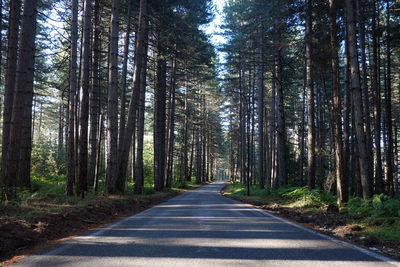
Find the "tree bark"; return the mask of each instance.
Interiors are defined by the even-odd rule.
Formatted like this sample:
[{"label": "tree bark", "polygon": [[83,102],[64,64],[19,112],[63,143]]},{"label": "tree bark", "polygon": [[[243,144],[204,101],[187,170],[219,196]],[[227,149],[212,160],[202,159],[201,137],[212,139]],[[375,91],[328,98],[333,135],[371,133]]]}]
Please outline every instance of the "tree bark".
[{"label": "tree bark", "polygon": [[104,121],[103,117],[104,117],[101,113],[99,117],[98,137],[97,146],[98,146],[96,159],[95,166],[95,171],[94,178],[93,189],[96,193],[98,190],[99,180],[100,172],[101,158],[101,154],[102,136],[104,125]]},{"label": "tree bark", "polygon": [[76,189],[77,195],[84,197],[84,192],[87,191],[88,163],[88,129],[89,107],[90,76],[90,53],[91,49],[90,38],[92,27],[92,0],[85,0],[84,5],[83,27],[82,46],[81,71],[80,84],[80,98],[79,126],[78,149],[78,172]]},{"label": "tree bark", "polygon": [[338,36],[338,28],[336,20],[337,12],[336,0],[329,0],[330,12],[330,24],[331,58],[332,78],[333,100],[333,108],[334,130],[335,158],[335,169],[337,189],[337,201],[339,206],[348,201],[347,186],[343,170],[343,154],[342,131],[341,105],[340,88],[339,66],[338,49],[339,45]]},{"label": "tree bark", "polygon": [[19,48],[19,53],[15,83],[15,89],[12,113],[11,122],[7,174],[7,180],[17,179],[17,186],[30,187],[31,156],[32,144],[32,113],[33,91],[34,68],[35,56],[35,48],[37,4],[37,0],[24,0],[24,7]]},{"label": "tree bark", "polygon": [[168,154],[167,168],[166,187],[169,188],[172,186],[173,174],[173,164],[174,154],[175,132],[175,121],[176,99],[176,57],[172,61],[171,81],[170,90],[170,112],[169,117],[170,117],[169,121],[168,138],[169,139],[167,152]]},{"label": "tree bark", "polygon": [[346,0],[346,25],[348,33],[348,37],[347,41],[349,46],[350,63],[351,85],[351,90],[353,102],[355,123],[358,151],[358,156],[363,194],[363,198],[366,199],[372,196],[369,185],[369,172],[366,141],[366,137],[364,127],[362,104],[359,69],[357,50],[356,32],[355,25],[353,0]]},{"label": "tree bark", "polygon": [[[350,123],[351,100],[350,87],[350,78],[349,55],[348,42],[345,42],[345,55],[344,59],[345,71],[345,87],[344,91],[343,112],[342,117],[343,115],[343,173],[347,176],[347,180],[350,184],[351,171],[350,173],[351,154],[352,156],[353,154],[351,150],[352,146],[350,144],[350,138],[351,134]],[[347,40],[347,34],[348,36],[346,26],[344,30],[345,32],[345,40]]]},{"label": "tree bark", "polygon": [[137,129],[137,136],[136,159],[134,167],[135,169],[135,183],[134,192],[137,194],[141,194],[143,189],[144,181],[144,164],[143,160],[144,140],[145,116],[145,109],[146,87],[146,82],[147,60],[148,41],[147,34],[147,29],[146,31],[144,43],[144,55],[142,59],[143,63],[143,67],[141,71],[141,74],[143,81],[140,85],[140,97],[138,110]]},{"label": "tree bark", "polygon": [[197,129],[196,135],[196,156],[195,154],[196,162],[195,166],[196,170],[196,184],[200,184],[202,180],[202,151],[201,142],[200,129]]},{"label": "tree bark", "polygon": [[385,177],[388,184],[388,193],[393,196],[395,193],[394,169],[394,154],[393,150],[394,146],[393,138],[392,111],[392,96],[391,73],[391,49],[390,18],[390,5],[388,0],[386,10],[387,10],[386,27],[386,52],[387,70],[386,85],[385,110],[385,119],[387,140],[386,159],[386,166]]},{"label": "tree bark", "polygon": [[363,1],[357,0],[356,4],[357,6],[357,16],[359,23],[359,31],[360,41],[361,55],[362,77],[362,84],[361,82],[362,92],[363,108],[365,129],[366,139],[366,144],[368,165],[369,169],[368,170],[369,176],[370,182],[369,180],[370,191],[372,192],[374,191],[373,180],[373,161],[372,142],[372,138],[370,122],[369,98],[368,89],[368,76],[366,56],[366,46],[365,27],[364,10],[362,6]]},{"label": "tree bark", "polygon": [[[270,182],[271,187],[275,188],[277,187],[276,180],[276,125],[276,84],[274,80],[272,81],[271,100],[270,105],[271,109],[270,116],[270,127],[269,125],[270,131],[270,136],[269,159],[269,164],[267,168],[268,172],[268,176],[267,178]],[[272,71],[272,77],[275,78],[275,73],[276,65],[274,61],[274,65]]]},{"label": "tree bark", "polygon": [[[258,130],[259,142],[258,151],[259,173],[259,186],[262,190],[265,186],[265,172],[264,168],[265,164],[264,135],[264,96],[265,98],[264,90],[265,92],[264,83],[264,67],[263,63],[264,57],[264,50],[265,49],[261,48],[260,55],[260,61],[258,69],[258,99]],[[260,42],[260,46],[263,47],[263,38],[261,35]]]},{"label": "tree bark", "polygon": [[145,42],[146,37],[147,33],[147,0],[140,0],[139,17],[139,24],[136,41],[136,63],[134,73],[134,83],[132,95],[129,105],[128,115],[126,127],[124,133],[124,139],[123,143],[119,147],[119,156],[118,179],[126,179],[129,156],[130,149],[132,144],[132,140],[133,134],[136,128],[136,118],[140,93],[141,86],[145,83],[145,72],[142,71],[143,68],[147,59],[146,57],[147,53]]},{"label": "tree bark", "polygon": [[308,127],[307,136],[307,154],[308,162],[307,160],[308,186],[311,188],[315,188],[316,176],[316,166],[315,143],[315,126],[314,121],[315,111],[313,77],[312,47],[313,30],[312,29],[312,0],[306,0],[306,23],[305,42],[306,74],[306,80],[307,102],[307,129]]},{"label": "tree bark", "polygon": [[90,149],[89,168],[88,181],[88,185],[93,188],[96,174],[97,164],[97,152],[100,148],[98,146],[98,139],[101,139],[99,135],[99,124],[101,101],[100,76],[99,73],[101,50],[101,45],[100,34],[101,30],[100,25],[101,20],[100,7],[100,0],[95,0],[94,5],[93,39],[92,54],[91,86],[90,87],[90,131],[89,135]]},{"label": "tree bark", "polygon": [[109,76],[108,93],[107,128],[107,140],[108,146],[107,161],[106,178],[107,192],[111,194],[124,191],[125,183],[125,177],[118,177],[123,179],[117,179],[118,155],[118,62],[119,18],[120,0],[113,0],[112,3],[111,28],[110,55],[110,60],[108,74]]},{"label": "tree bark", "polygon": [[189,119],[188,98],[188,87],[187,82],[185,79],[185,83],[184,104],[184,116],[183,137],[183,141],[182,162],[182,169],[181,180],[182,184],[187,182],[188,174],[188,163],[189,143]]},{"label": "tree bark", "polygon": [[378,49],[378,39],[377,20],[380,20],[377,16],[376,4],[376,0],[374,0],[373,3],[372,26],[372,40],[373,60],[372,67],[373,71],[372,76],[372,87],[374,94],[374,106],[375,128],[374,140],[375,142],[375,179],[374,177],[375,185],[375,193],[380,193],[384,192],[383,183],[382,167],[381,146],[381,101],[379,79],[379,73],[378,71],[379,67],[378,56],[379,58]]},{"label": "tree bark", "polygon": [[192,178],[193,168],[194,155],[195,149],[195,140],[196,136],[194,132],[193,130],[192,135],[191,151],[189,163],[188,175],[186,180],[189,181],[191,181]]},{"label": "tree bark", "polygon": [[123,59],[122,67],[121,82],[121,104],[120,115],[119,138],[119,143],[122,143],[124,139],[124,135],[126,120],[126,100],[127,78],[127,72],[129,52],[130,39],[131,29],[131,23],[132,15],[131,13],[132,9],[133,1],[129,0],[128,3],[127,22],[127,26],[125,36],[124,46]]},{"label": "tree bark", "polygon": [[277,183],[278,187],[284,187],[287,183],[286,157],[286,144],[285,146],[286,138],[285,113],[284,108],[284,101],[282,73],[282,57],[280,49],[278,49],[276,57],[276,74],[275,79],[276,87],[276,91],[277,123],[277,159]]},{"label": "tree bark", "polygon": [[[3,64],[3,45],[1,42],[0,47],[0,84],[2,81],[1,76],[2,78]],[[3,2],[4,1],[0,0],[0,20],[2,23],[3,19]],[[3,40],[3,36],[2,32],[3,28],[3,25],[0,25],[0,40]],[[1,176],[1,168],[0,170],[0,178]],[[1,177],[0,179],[0,186],[1,184]],[[0,103],[0,108],[2,108],[1,104]]]},{"label": "tree bark", "polygon": [[154,139],[154,188],[156,191],[160,191],[164,189],[165,183],[165,153],[166,131],[166,61],[163,57],[163,54],[161,53],[162,45],[160,44],[158,45],[159,53],[157,61],[157,79],[155,91],[154,96]]},{"label": "tree bark", "polygon": [[21,11],[21,0],[11,0],[9,4],[10,6],[9,16],[8,35],[7,64],[5,76],[5,88],[3,116],[2,149],[1,176],[2,180],[0,184],[1,185],[5,186],[6,194],[8,197],[12,197],[12,188],[17,185],[17,181],[14,179],[9,180],[7,175],[9,143],[10,143],[10,135],[11,121],[14,98],[17,63],[18,50],[19,32],[19,28],[21,17],[20,13]]},{"label": "tree bark", "polygon": [[75,180],[76,168],[75,170],[76,138],[75,120],[77,116],[76,112],[76,108],[77,76],[77,50],[78,28],[78,0],[73,0],[72,3],[71,35],[70,61],[69,78],[69,103],[68,130],[67,153],[67,171],[66,192],[68,196],[73,196],[73,187]]}]

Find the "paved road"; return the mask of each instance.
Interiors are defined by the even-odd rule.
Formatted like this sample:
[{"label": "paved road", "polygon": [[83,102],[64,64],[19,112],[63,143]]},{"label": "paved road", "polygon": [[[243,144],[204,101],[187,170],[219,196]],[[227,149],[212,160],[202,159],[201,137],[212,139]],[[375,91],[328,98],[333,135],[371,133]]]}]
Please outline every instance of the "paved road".
[{"label": "paved road", "polygon": [[219,194],[224,183],[216,182],[174,198],[167,202],[125,219],[99,231],[72,239],[53,248],[36,255],[25,258],[17,266],[180,266],[191,267],[198,266],[325,266],[399,266],[397,262],[360,250],[339,242],[335,242],[311,231],[286,222],[248,205],[227,199]]}]

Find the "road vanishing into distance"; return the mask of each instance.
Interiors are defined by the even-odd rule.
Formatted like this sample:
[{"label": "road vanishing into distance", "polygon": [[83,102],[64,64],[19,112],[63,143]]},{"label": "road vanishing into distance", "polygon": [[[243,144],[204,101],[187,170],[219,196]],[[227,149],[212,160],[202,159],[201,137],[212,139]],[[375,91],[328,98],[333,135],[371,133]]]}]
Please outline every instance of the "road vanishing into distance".
[{"label": "road vanishing into distance", "polygon": [[325,236],[271,215],[252,206],[231,200],[220,195],[220,191],[224,186],[223,182],[216,182],[179,196],[159,205],[94,232],[71,239],[45,251],[25,258],[19,262],[15,266],[121,266],[183,266],[187,267],[206,266],[322,266],[400,266],[399,263],[383,256]]}]

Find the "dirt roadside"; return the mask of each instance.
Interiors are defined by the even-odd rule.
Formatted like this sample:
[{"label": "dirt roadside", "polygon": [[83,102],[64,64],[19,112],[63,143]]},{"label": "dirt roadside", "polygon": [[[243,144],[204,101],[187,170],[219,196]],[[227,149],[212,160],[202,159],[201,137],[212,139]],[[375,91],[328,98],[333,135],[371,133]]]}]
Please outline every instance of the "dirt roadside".
[{"label": "dirt roadside", "polygon": [[95,230],[111,223],[149,208],[165,201],[186,191],[177,192],[172,190],[160,195],[136,196],[107,196],[98,197],[96,201],[86,206],[80,207],[70,206],[59,211],[35,218],[30,222],[23,220],[4,216],[0,216],[0,266],[6,266],[14,263],[29,255],[86,232]]},{"label": "dirt roadside", "polygon": [[351,221],[344,215],[334,211],[324,212],[314,212],[303,209],[290,209],[281,207],[275,204],[269,204],[253,201],[243,198],[239,198],[224,194],[222,189],[221,194],[234,200],[249,204],[255,207],[266,211],[271,214],[287,219],[287,220],[311,229],[323,234],[357,245],[375,252],[379,252],[393,258],[400,259],[400,241],[383,241],[371,236],[360,235],[359,232],[364,229],[362,226],[348,222]]}]

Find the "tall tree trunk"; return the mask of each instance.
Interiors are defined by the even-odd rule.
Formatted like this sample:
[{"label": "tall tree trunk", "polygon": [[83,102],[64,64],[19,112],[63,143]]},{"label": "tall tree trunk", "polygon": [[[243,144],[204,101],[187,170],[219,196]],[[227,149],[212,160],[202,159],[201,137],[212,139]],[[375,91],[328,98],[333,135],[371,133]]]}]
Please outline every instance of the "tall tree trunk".
[{"label": "tall tree trunk", "polygon": [[239,95],[240,115],[240,149],[240,179],[242,183],[247,182],[246,161],[246,127],[246,115],[245,87],[246,89],[244,78],[244,72],[240,66],[239,72],[240,92],[239,91],[240,97]]},{"label": "tall tree trunk", "polygon": [[372,87],[374,94],[374,106],[375,128],[374,140],[375,142],[375,192],[380,193],[384,192],[383,184],[381,148],[381,101],[379,79],[379,73],[378,71],[379,67],[378,56],[379,58],[378,49],[378,39],[377,20],[379,20],[379,16],[377,19],[377,14],[379,14],[376,9],[376,0],[373,0],[372,28],[372,38],[373,62]]},{"label": "tall tree trunk", "polygon": [[8,35],[7,64],[5,76],[5,90],[3,116],[2,149],[1,174],[2,180],[0,184],[5,186],[7,197],[12,197],[11,189],[17,185],[16,180],[14,179],[9,180],[7,175],[9,143],[10,141],[10,135],[11,121],[14,97],[17,65],[19,31],[19,27],[21,18],[20,14],[21,10],[21,0],[11,0],[9,4],[10,6],[9,16]]},{"label": "tall tree trunk", "polygon": [[169,188],[172,186],[173,174],[173,161],[174,157],[175,129],[175,121],[176,99],[176,59],[175,56],[172,62],[171,81],[171,86],[170,84],[171,89],[170,96],[170,110],[169,129],[168,137],[169,139],[167,153],[168,153],[167,170],[166,187]]},{"label": "tall tree trunk", "polygon": [[[0,38],[1,42],[0,45],[0,84],[2,84],[3,58],[3,36],[2,32],[3,28],[3,23],[1,23],[0,28]],[[3,22],[3,2],[4,1],[0,0],[0,22]],[[2,98],[0,98],[0,109],[3,113],[3,105],[2,101],[4,101],[4,97]],[[0,186],[2,186],[2,182],[1,165],[1,161],[0,163]],[[0,196],[1,198],[1,194]]]},{"label": "tall tree trunk", "polygon": [[373,182],[373,165],[372,138],[370,122],[369,98],[368,89],[368,74],[367,67],[366,54],[365,19],[363,15],[364,14],[362,4],[363,1],[357,0],[356,4],[357,6],[357,15],[359,23],[359,27],[360,43],[361,52],[362,80],[362,85],[361,83],[362,91],[363,107],[366,141],[367,155],[368,165],[369,169],[368,169],[370,181],[369,182],[370,190],[372,193],[374,189]]},{"label": "tall tree trunk", "polygon": [[343,205],[348,199],[347,188],[347,184],[343,168],[343,155],[342,132],[341,104],[340,89],[339,63],[338,52],[339,43],[337,35],[338,35],[338,28],[336,20],[337,12],[336,0],[329,0],[330,12],[330,18],[331,58],[332,78],[333,100],[333,109],[334,131],[335,157],[335,169],[337,189],[337,197],[338,205]]},{"label": "tall tree trunk", "polygon": [[197,129],[196,133],[193,134],[196,134],[196,156],[195,154],[196,161],[195,165],[196,171],[196,184],[200,184],[202,181],[202,153],[201,140],[200,129]]},{"label": "tall tree trunk", "polygon": [[107,125],[107,141],[108,145],[106,177],[107,191],[109,193],[123,192],[125,185],[125,177],[121,179],[117,180],[118,148],[118,52],[119,18],[120,0],[113,0],[112,3],[111,28],[110,55],[110,61],[108,75],[109,73],[108,96]]},{"label": "tall tree trunk", "polygon": [[366,199],[372,196],[369,185],[369,170],[367,153],[366,138],[364,127],[362,104],[359,69],[357,50],[356,32],[355,25],[353,0],[346,0],[346,12],[348,36],[347,40],[349,47],[351,78],[351,89],[353,102],[355,123],[358,151],[358,155],[360,170],[361,180],[363,191],[363,198]]},{"label": "tall tree trunk", "polygon": [[127,72],[129,52],[130,39],[131,29],[131,20],[132,16],[131,12],[133,3],[133,1],[128,1],[127,24],[125,36],[123,56],[122,70],[121,79],[121,104],[120,115],[119,138],[120,145],[124,139],[124,135],[126,120],[126,100],[127,78]]},{"label": "tall tree trunk", "polygon": [[[305,132],[306,125],[305,127],[306,119],[306,75],[304,75],[303,93],[302,98],[302,103],[301,120],[301,124],[300,126],[301,132],[299,135],[300,140],[299,144],[300,148],[300,166],[299,170],[300,174],[300,185],[302,186],[305,184],[304,177],[305,155],[305,148],[306,144],[305,140],[305,136],[306,130]],[[306,67],[304,70],[305,74],[306,72]]]},{"label": "tall tree trunk", "polygon": [[73,0],[72,3],[71,35],[70,61],[69,78],[69,103],[68,130],[67,153],[67,171],[66,192],[68,196],[73,196],[73,187],[75,180],[75,176],[76,172],[75,165],[76,143],[75,141],[76,137],[75,120],[77,116],[76,112],[76,108],[77,76],[77,50],[78,28],[78,0]]},{"label": "tall tree trunk", "polygon": [[206,123],[207,119],[206,108],[205,93],[201,91],[201,101],[202,113],[201,134],[201,141],[202,157],[201,161],[202,171],[201,181],[204,182],[206,181],[206,173],[207,159],[206,148],[208,140],[207,141]]},{"label": "tall tree trunk", "polygon": [[104,125],[104,121],[103,117],[104,117],[101,113],[99,117],[98,137],[97,146],[98,146],[96,158],[95,167],[94,181],[93,185],[93,189],[96,193],[98,191],[99,179],[100,174],[101,156],[102,136]]},{"label": "tall tree trunk", "polygon": [[98,153],[96,151],[100,149],[98,146],[98,139],[100,139],[99,132],[99,123],[101,100],[100,78],[99,73],[101,51],[100,49],[101,45],[100,34],[101,30],[100,25],[101,18],[100,9],[100,0],[95,0],[94,5],[94,14],[92,57],[91,83],[90,92],[90,131],[89,135],[90,149],[89,168],[88,181],[88,185],[93,188],[95,179],[97,166],[96,167]]},{"label": "tall tree trunk", "polygon": [[270,142],[271,144],[270,138],[269,131],[270,133],[270,128],[268,124],[269,116],[268,110],[266,105],[264,105],[264,124],[265,128],[264,141],[264,145],[265,163],[266,170],[265,171],[265,177],[266,179],[265,184],[269,191],[271,187],[271,173],[270,162],[271,162],[269,149],[270,147]]},{"label": "tall tree trunk", "polygon": [[392,110],[391,104],[392,100],[391,69],[391,53],[390,16],[390,4],[388,0],[386,10],[387,10],[386,29],[386,52],[387,70],[386,85],[385,110],[385,120],[387,137],[386,162],[386,166],[385,177],[388,184],[388,193],[393,196],[395,192],[394,177],[394,155],[393,151],[394,145],[393,141]]},{"label": "tall tree trunk", "polygon": [[137,129],[137,136],[136,159],[134,166],[135,170],[135,183],[134,192],[137,194],[141,194],[143,189],[144,181],[144,164],[143,160],[144,140],[145,116],[145,109],[146,87],[146,82],[147,60],[148,41],[147,34],[147,29],[144,37],[145,39],[143,44],[144,46],[144,55],[141,60],[143,61],[143,66],[141,72],[141,74],[143,81],[140,85],[140,97],[138,110]]},{"label": "tall tree trunk", "polygon": [[316,166],[315,143],[315,128],[314,121],[315,111],[313,77],[312,46],[313,31],[312,28],[312,0],[306,0],[306,25],[305,42],[306,72],[306,80],[307,102],[307,129],[308,127],[307,136],[307,154],[308,162],[307,160],[308,186],[311,188],[315,188],[316,176]]},{"label": "tall tree trunk", "polygon": [[246,176],[248,180],[248,185],[250,185],[252,181],[251,170],[252,163],[251,158],[251,150],[252,146],[251,137],[251,126],[252,122],[251,120],[253,111],[252,113],[251,107],[252,105],[252,88],[253,90],[252,83],[252,71],[251,66],[249,66],[248,73],[248,87],[247,85],[248,91],[246,97],[246,129],[246,140],[247,144],[246,149],[246,160],[247,158],[246,165]]},{"label": "tall tree trunk", "polygon": [[83,27],[82,48],[81,68],[80,87],[80,101],[79,126],[78,149],[78,173],[76,189],[78,195],[84,198],[84,192],[87,191],[88,161],[88,129],[89,107],[90,76],[90,53],[91,49],[90,38],[92,27],[92,0],[85,0],[84,5]]},{"label": "tall tree trunk", "polygon": [[[322,126],[324,122],[322,108],[323,104],[323,100],[321,84],[320,84],[314,88],[315,110],[315,122],[314,126],[315,130],[315,164],[316,168],[315,183],[315,187],[321,188],[321,181],[323,177],[323,159],[322,150],[323,142],[324,130]],[[323,75],[319,75],[320,82],[324,85],[324,79]]]},{"label": "tall tree trunk", "polygon": [[[272,81],[271,103],[270,104],[271,109],[270,120],[270,137],[269,160],[269,164],[267,168],[268,172],[268,175],[267,180],[270,181],[270,185],[274,188],[277,187],[275,178],[276,176],[276,152],[275,154],[276,148],[276,82]],[[276,64],[274,63],[272,74],[273,75],[271,76],[275,78],[275,72]]]},{"label": "tall tree trunk", "polygon": [[285,146],[286,138],[285,113],[284,108],[284,102],[282,73],[283,69],[282,57],[280,49],[278,49],[276,57],[276,74],[275,78],[276,88],[276,94],[277,120],[277,156],[277,186],[281,187],[287,184],[286,156],[286,144]]},{"label": "tall tree trunk", "polygon": [[[350,174],[350,167],[351,155],[354,155],[351,152],[350,138],[351,134],[350,123],[351,99],[350,88],[350,83],[349,50],[349,46],[347,42],[345,42],[345,55],[344,59],[345,71],[345,85],[344,96],[343,107],[344,105],[342,117],[343,115],[343,172],[347,177],[348,184],[350,181],[350,177],[352,177]],[[346,26],[344,30],[345,32],[345,41],[348,35]]]},{"label": "tall tree trunk", "polygon": [[[264,166],[265,166],[264,133],[264,94],[265,89],[264,86],[264,67],[263,63],[264,59],[264,50],[265,49],[261,48],[260,59],[261,59],[259,64],[258,71],[257,76],[258,74],[258,95],[258,128],[259,144],[258,151],[259,173],[259,186],[262,190],[265,186],[265,173]],[[260,42],[260,46],[263,47],[263,38],[261,35]]]},{"label": "tall tree trunk", "polygon": [[195,142],[196,135],[193,130],[192,134],[191,151],[189,162],[189,164],[188,175],[186,179],[187,181],[191,181],[192,177],[193,167],[194,156],[195,148]]},{"label": "tall tree trunk", "polygon": [[[2,62],[3,56],[3,43],[1,43],[0,46],[0,82],[1,84],[2,80],[1,78],[3,69],[2,70],[3,60]],[[4,1],[0,0],[0,22],[4,21],[3,20],[3,2]],[[3,28],[3,25],[0,25],[0,40],[3,40],[3,36],[2,32]],[[0,179],[0,185],[1,183],[1,178]],[[0,108],[2,108],[1,106],[0,104]],[[1,174],[0,176],[1,177]]]},{"label": "tall tree trunk", "polygon": [[182,162],[182,172],[181,181],[182,183],[186,183],[188,176],[188,163],[189,143],[189,119],[188,98],[188,87],[186,79],[185,80],[185,84],[184,103],[184,116],[183,137],[183,141]]},{"label": "tall tree trunk", "polygon": [[119,156],[118,179],[126,179],[127,170],[128,166],[129,154],[132,143],[133,134],[136,128],[136,124],[138,104],[140,97],[140,93],[141,87],[145,82],[145,74],[142,70],[145,64],[147,52],[145,42],[146,37],[147,33],[147,0],[140,0],[139,17],[139,23],[136,41],[136,61],[134,73],[134,83],[132,95],[129,105],[128,116],[126,125],[124,133],[124,141],[119,146]]},{"label": "tall tree trunk", "polygon": [[162,44],[158,44],[159,53],[157,63],[157,79],[155,91],[154,96],[154,139],[154,188],[156,191],[160,191],[164,189],[165,183],[165,153],[166,131],[166,67],[166,61],[163,57],[162,48]]},{"label": "tall tree trunk", "polygon": [[35,48],[37,4],[37,0],[24,0],[24,7],[19,48],[19,53],[15,83],[15,88],[11,122],[7,174],[7,180],[17,179],[17,185],[26,187],[30,187],[31,156],[32,144],[32,113],[33,91],[34,68],[35,56]]}]

